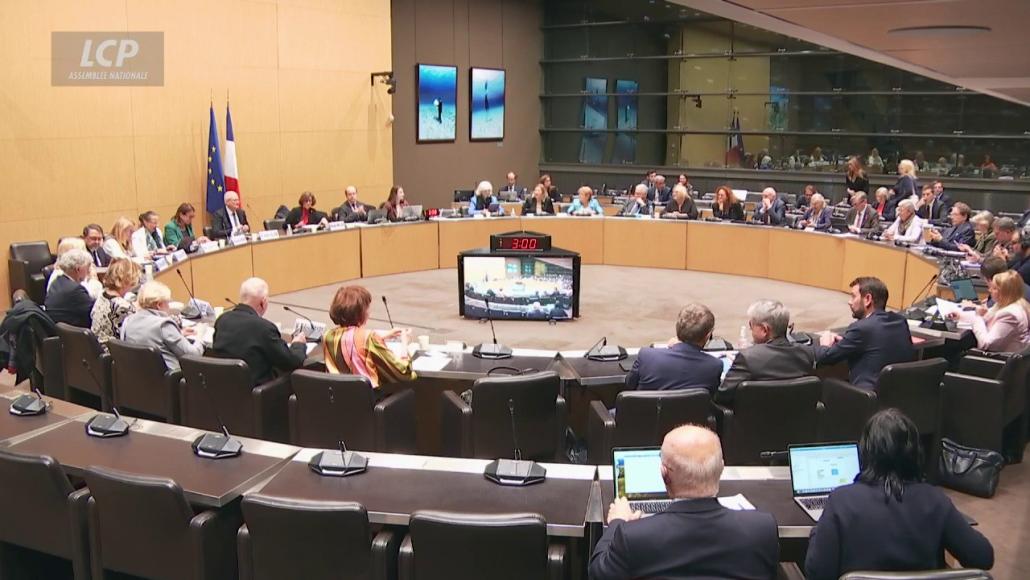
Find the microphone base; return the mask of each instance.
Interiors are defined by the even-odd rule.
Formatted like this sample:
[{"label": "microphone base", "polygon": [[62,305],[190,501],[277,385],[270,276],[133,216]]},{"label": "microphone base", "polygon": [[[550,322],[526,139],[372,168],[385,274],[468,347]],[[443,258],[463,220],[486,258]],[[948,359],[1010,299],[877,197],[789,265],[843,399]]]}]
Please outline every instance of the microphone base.
[{"label": "microphone base", "polygon": [[624,360],[628,358],[627,350],[620,346],[609,346],[605,346],[591,351],[586,354],[586,358],[591,361],[608,362],[614,362]]},{"label": "microphone base", "polygon": [[12,402],[9,408],[9,413],[16,416],[33,416],[40,415],[46,412],[46,402],[35,395],[30,394],[26,394],[18,397]]},{"label": "microphone base", "polygon": [[229,437],[222,433],[207,433],[194,440],[192,447],[194,454],[199,457],[210,459],[225,459],[239,456],[242,452],[242,444],[239,440]]},{"label": "microphone base", "polygon": [[335,477],[345,477],[362,473],[367,470],[368,460],[363,455],[350,451],[343,452],[337,451],[323,451],[312,457],[308,464],[311,470],[322,476]]},{"label": "microphone base", "polygon": [[192,320],[198,320],[202,318],[202,314],[199,308],[190,300],[180,313],[180,315],[183,319]]},{"label": "microphone base", "polygon": [[928,329],[937,331],[954,332],[957,330],[957,323],[949,320],[944,320],[937,318],[925,320],[919,324],[920,328]]},{"label": "microphone base", "polygon": [[520,460],[498,459],[488,463],[484,470],[484,477],[495,484],[514,487],[523,487],[543,482],[546,478],[546,469],[542,466],[533,461]]},{"label": "microphone base", "polygon": [[513,352],[511,348],[501,344],[483,343],[475,346],[472,353],[473,357],[490,360],[498,360],[512,358]]},{"label": "microphone base", "polygon": [[85,425],[85,431],[88,436],[100,438],[111,438],[128,435],[129,430],[129,425],[121,418],[112,414],[101,413],[93,416]]}]

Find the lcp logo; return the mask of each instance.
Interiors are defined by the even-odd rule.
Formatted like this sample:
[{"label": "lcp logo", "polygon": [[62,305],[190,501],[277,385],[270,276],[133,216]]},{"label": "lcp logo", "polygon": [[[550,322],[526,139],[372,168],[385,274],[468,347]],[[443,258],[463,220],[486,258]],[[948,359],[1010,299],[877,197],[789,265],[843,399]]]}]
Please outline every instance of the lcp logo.
[{"label": "lcp logo", "polygon": [[159,86],[163,84],[163,32],[52,32],[52,84],[58,86]]}]

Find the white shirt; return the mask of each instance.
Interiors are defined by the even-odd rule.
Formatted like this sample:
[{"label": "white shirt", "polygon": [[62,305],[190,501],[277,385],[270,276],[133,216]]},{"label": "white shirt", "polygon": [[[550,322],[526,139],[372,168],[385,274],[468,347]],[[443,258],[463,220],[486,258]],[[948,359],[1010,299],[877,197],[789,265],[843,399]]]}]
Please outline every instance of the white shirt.
[{"label": "white shirt", "polygon": [[909,224],[907,231],[902,232],[898,230],[901,226],[901,220],[900,216],[896,219],[890,227],[886,230],[885,234],[890,233],[894,235],[894,240],[911,243],[919,242],[922,238],[922,232],[926,221],[914,214]]},{"label": "white shirt", "polygon": [[105,239],[102,247],[106,253],[110,256],[112,260],[118,258],[130,258],[130,257],[118,242],[118,241],[111,237]]},{"label": "white shirt", "polygon": [[[134,257],[141,258],[145,258],[150,251],[148,250],[147,237],[151,235],[143,226],[132,234],[130,247]],[[159,246],[163,248],[164,244],[163,237],[159,227],[155,231],[160,242]]]}]

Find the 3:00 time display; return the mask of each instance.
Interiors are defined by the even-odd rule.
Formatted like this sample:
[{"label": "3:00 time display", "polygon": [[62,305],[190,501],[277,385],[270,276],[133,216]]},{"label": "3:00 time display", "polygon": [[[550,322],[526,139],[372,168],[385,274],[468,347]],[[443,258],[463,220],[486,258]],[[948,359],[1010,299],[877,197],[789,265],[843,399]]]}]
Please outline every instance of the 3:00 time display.
[{"label": "3:00 time display", "polygon": [[551,238],[549,235],[532,232],[511,232],[507,233],[490,235],[490,250],[495,251],[524,252],[546,252],[551,250]]},{"label": "3:00 time display", "polygon": [[510,238],[502,238],[500,241],[500,249],[505,250],[527,250],[534,251],[539,249],[540,241],[538,238],[530,237],[523,238],[514,237]]}]

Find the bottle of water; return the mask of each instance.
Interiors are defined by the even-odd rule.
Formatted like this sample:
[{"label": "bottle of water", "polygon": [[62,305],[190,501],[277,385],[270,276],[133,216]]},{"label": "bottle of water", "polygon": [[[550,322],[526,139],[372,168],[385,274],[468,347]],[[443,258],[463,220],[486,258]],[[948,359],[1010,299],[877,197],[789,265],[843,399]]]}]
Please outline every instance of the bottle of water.
[{"label": "bottle of water", "polygon": [[743,324],[740,329],[739,341],[737,347],[738,350],[742,350],[751,346],[751,338],[750,330],[747,324]]},{"label": "bottle of water", "polygon": [[287,224],[286,231],[286,235],[288,236],[292,236],[293,233],[292,226],[291,224]]}]

